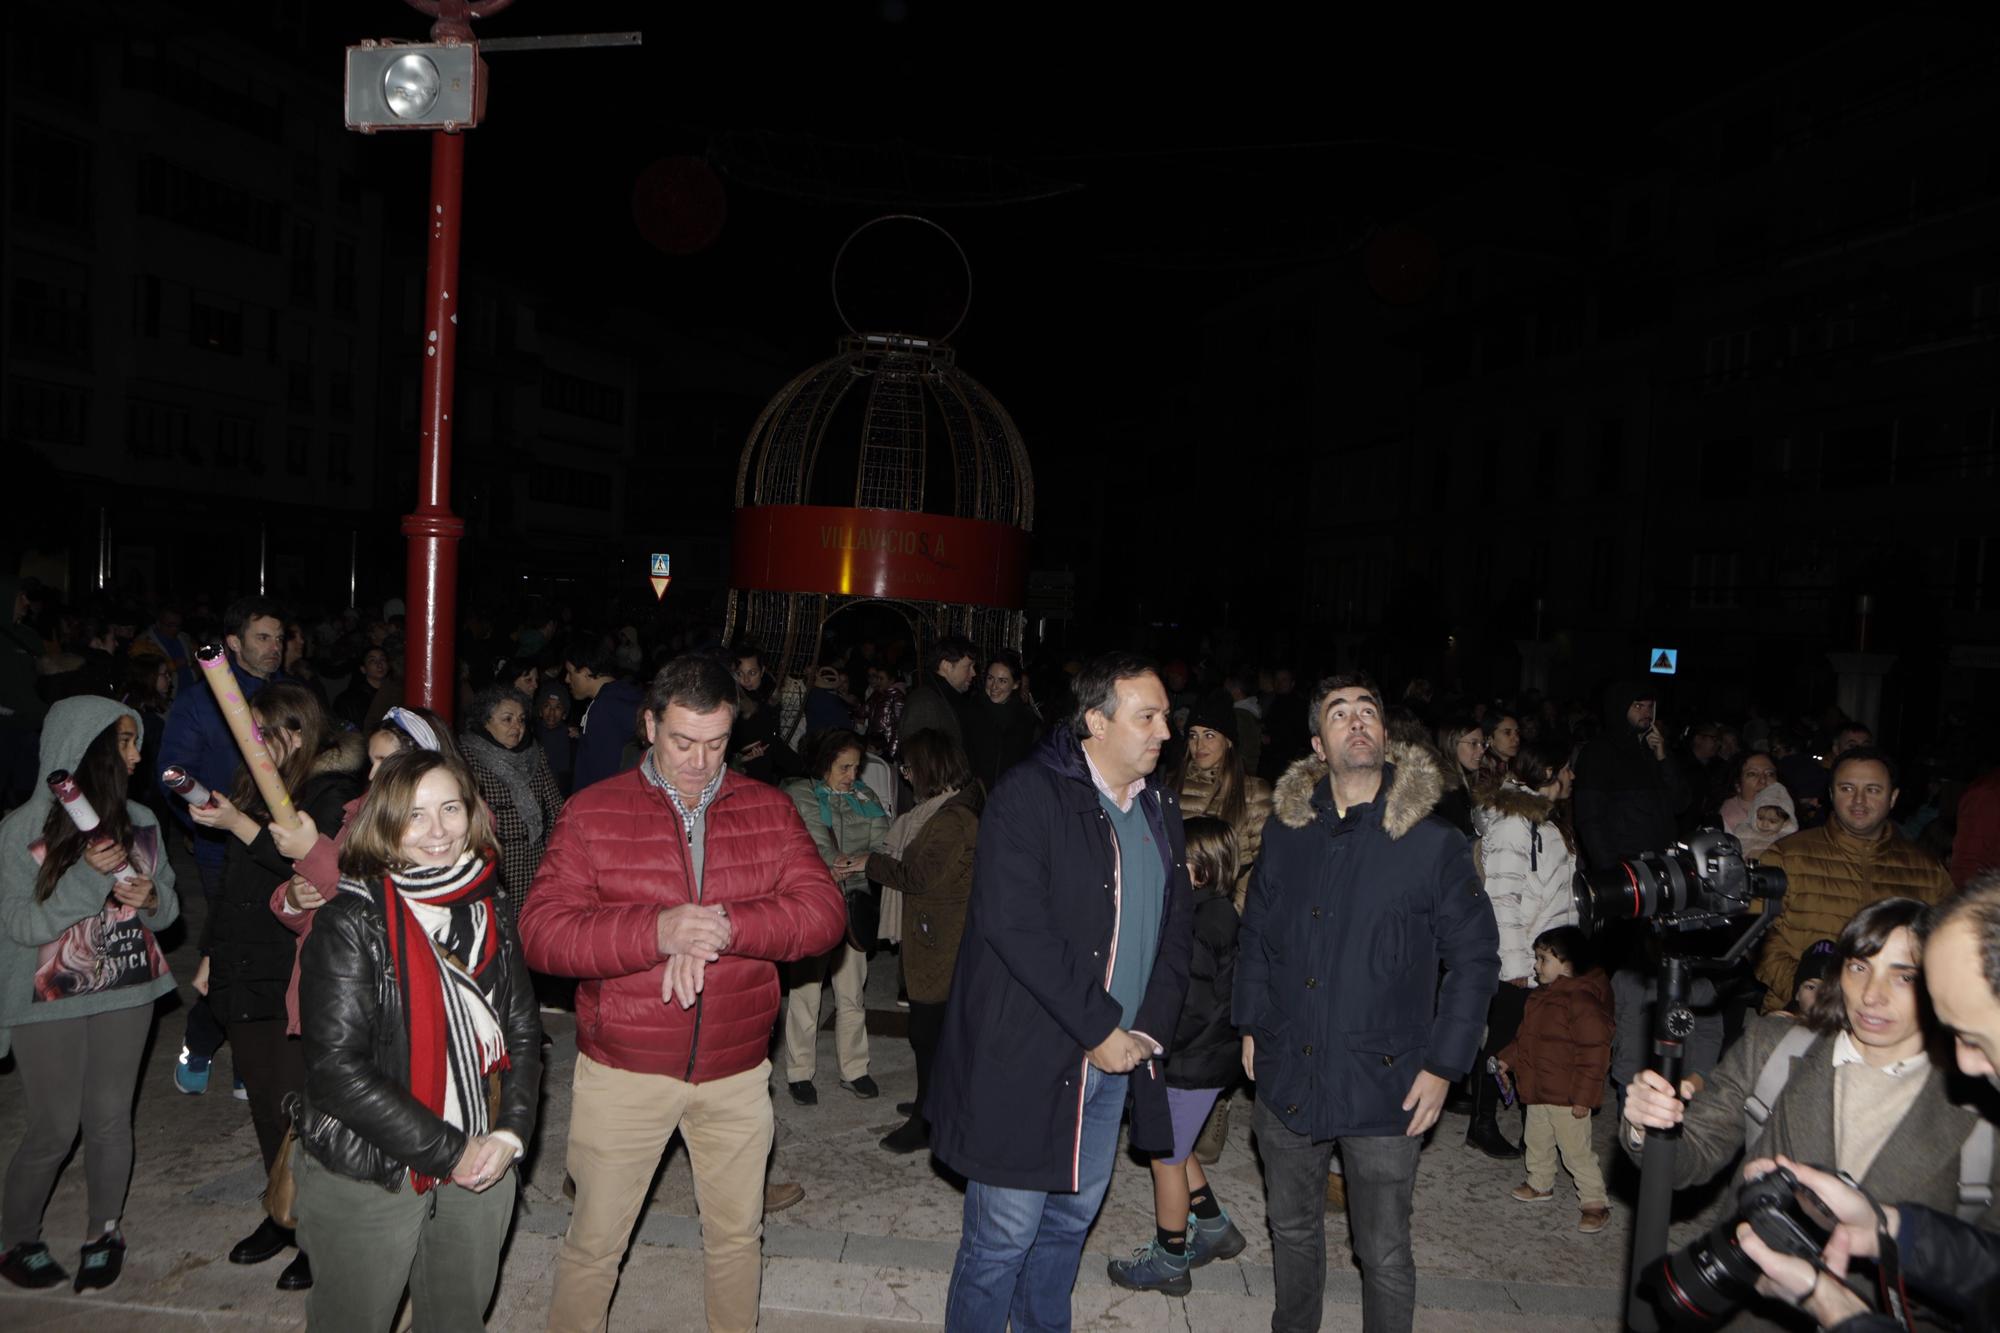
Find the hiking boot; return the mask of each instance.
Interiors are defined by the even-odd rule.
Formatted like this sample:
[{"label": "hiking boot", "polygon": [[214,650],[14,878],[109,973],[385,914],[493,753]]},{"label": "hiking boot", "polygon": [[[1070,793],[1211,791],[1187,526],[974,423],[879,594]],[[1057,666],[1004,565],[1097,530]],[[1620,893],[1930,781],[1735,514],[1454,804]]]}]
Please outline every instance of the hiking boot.
[{"label": "hiking boot", "polygon": [[16,1286],[31,1290],[50,1288],[69,1280],[70,1276],[50,1254],[47,1245],[41,1242],[23,1242],[0,1254],[0,1274]]},{"label": "hiking boot", "polygon": [[1245,1238],[1235,1226],[1225,1210],[1219,1218],[1204,1220],[1190,1214],[1187,1224],[1187,1260],[1190,1268],[1198,1268],[1214,1261],[1233,1258],[1242,1252],[1247,1244]]},{"label": "hiking boot", "polygon": [[1534,1203],[1551,1201],[1553,1197],[1553,1190],[1536,1190],[1530,1183],[1523,1181],[1510,1192],[1513,1199],[1526,1203]]},{"label": "hiking boot", "polygon": [[1585,1234],[1595,1234],[1605,1230],[1610,1218],[1610,1209],[1605,1205],[1582,1208],[1578,1228],[1579,1232]]},{"label": "hiking boot", "polygon": [[804,1188],[796,1182],[767,1182],[764,1192],[764,1210],[766,1214],[778,1212],[802,1202],[806,1196]]},{"label": "hiking boot", "polygon": [[178,1090],[184,1094],[197,1095],[204,1093],[207,1089],[210,1071],[210,1059],[206,1057],[193,1057],[184,1043],[174,1071],[174,1081]]},{"label": "hiking boot", "polygon": [[1167,1252],[1156,1238],[1145,1246],[1138,1248],[1129,1259],[1113,1259],[1107,1262],[1107,1274],[1114,1284],[1130,1290],[1158,1292],[1172,1296],[1185,1296],[1192,1290],[1189,1255],[1175,1256]]},{"label": "hiking boot", "polygon": [[74,1279],[73,1290],[78,1293],[110,1287],[119,1278],[126,1246],[121,1233],[115,1229],[82,1247],[79,1269]]}]

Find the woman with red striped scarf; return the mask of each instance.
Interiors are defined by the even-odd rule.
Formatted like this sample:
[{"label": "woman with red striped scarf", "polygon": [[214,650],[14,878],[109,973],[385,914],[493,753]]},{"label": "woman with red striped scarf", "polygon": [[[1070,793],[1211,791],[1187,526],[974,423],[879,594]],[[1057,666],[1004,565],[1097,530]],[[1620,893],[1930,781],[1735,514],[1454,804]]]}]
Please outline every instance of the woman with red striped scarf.
[{"label": "woman with red striped scarf", "polygon": [[479,1329],[492,1293],[518,1187],[509,1171],[533,1133],[541,1075],[539,1016],[511,910],[498,890],[497,851],[489,818],[461,759],[415,749],[383,761],[340,854],[341,890],[321,908],[301,958],[300,1009],[307,1068],[306,1093],[295,1114],[298,1230],[318,1272],[307,1310],[312,1329],[389,1330],[407,1285],[416,1328]]}]

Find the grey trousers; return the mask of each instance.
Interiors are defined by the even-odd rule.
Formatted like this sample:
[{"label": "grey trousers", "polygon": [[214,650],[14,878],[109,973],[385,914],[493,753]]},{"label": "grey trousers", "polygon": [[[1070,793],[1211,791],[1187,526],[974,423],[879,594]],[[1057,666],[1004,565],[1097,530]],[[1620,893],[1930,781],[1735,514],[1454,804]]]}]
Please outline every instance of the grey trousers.
[{"label": "grey trousers", "polygon": [[1416,1281],[1410,1227],[1415,1180],[1423,1139],[1410,1137],[1353,1137],[1316,1141],[1289,1130],[1259,1099],[1255,1119],[1256,1140],[1264,1163],[1268,1219],[1272,1230],[1275,1302],[1271,1326],[1275,1333],[1315,1333],[1321,1327],[1326,1267],[1324,1208],[1329,1161],[1337,1141],[1344,1162],[1350,1229],[1355,1253],[1363,1272],[1363,1333],[1407,1333],[1413,1327]]},{"label": "grey trousers", "polygon": [[25,1133],[8,1166],[0,1210],[0,1248],[40,1239],[43,1212],[60,1170],[82,1129],[89,1223],[94,1232],[121,1217],[133,1163],[133,1095],[155,1009],[150,1001],[139,1005],[80,1017],[27,1023],[12,1029],[13,1047],[23,1085],[27,1124]]},{"label": "grey trousers", "polygon": [[295,1143],[292,1158],[297,1191],[299,1249],[311,1256],[315,1281],[307,1300],[308,1329],[347,1333],[390,1333],[406,1285],[410,1293],[414,1327],[428,1333],[478,1333],[495,1290],[501,1250],[512,1220],[518,1189],[518,1172],[509,1169],[504,1179],[479,1194],[446,1183],[420,1195],[406,1181],[397,1192],[333,1173]]}]

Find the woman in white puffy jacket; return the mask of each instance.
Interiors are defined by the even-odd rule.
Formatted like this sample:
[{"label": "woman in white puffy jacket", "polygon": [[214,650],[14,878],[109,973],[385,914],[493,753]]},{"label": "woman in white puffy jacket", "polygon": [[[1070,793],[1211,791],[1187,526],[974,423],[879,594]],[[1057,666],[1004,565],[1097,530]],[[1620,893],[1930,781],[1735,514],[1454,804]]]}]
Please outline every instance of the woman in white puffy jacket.
[{"label": "woman in white puffy jacket", "polygon": [[[1503,782],[1476,793],[1475,824],[1479,829],[1478,859],[1498,927],[1501,983],[1489,1009],[1485,1053],[1492,1056],[1514,1039],[1529,990],[1535,986],[1532,942],[1544,931],[1576,922],[1570,883],[1577,865],[1568,807],[1572,777],[1566,752],[1539,741],[1524,741],[1509,765]],[[1500,1134],[1491,1079],[1475,1081],[1475,1104],[1466,1142],[1496,1158],[1518,1156],[1521,1149]]]}]

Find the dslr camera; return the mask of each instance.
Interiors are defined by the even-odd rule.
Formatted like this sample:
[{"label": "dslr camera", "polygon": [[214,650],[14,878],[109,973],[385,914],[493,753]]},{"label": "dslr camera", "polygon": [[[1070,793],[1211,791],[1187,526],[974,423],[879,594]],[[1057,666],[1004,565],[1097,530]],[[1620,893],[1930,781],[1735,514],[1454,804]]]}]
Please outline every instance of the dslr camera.
[{"label": "dslr camera", "polygon": [[1664,930],[1702,930],[1747,914],[1754,899],[1765,899],[1767,916],[1772,914],[1787,885],[1783,871],[1747,865],[1737,838],[1719,829],[1702,829],[1661,852],[1647,853],[1602,869],[1579,872],[1573,883],[1576,917],[1586,935],[1616,921],[1647,920]]},{"label": "dslr camera", "polygon": [[1739,1223],[1748,1222],[1756,1235],[1779,1253],[1803,1259],[1816,1259],[1830,1239],[1838,1223],[1824,1203],[1782,1166],[1740,1188],[1737,1209],[1683,1249],[1654,1261],[1640,1282],[1665,1320],[1670,1325],[1715,1324],[1756,1298],[1755,1285],[1762,1271],[1741,1249],[1736,1234]]}]

